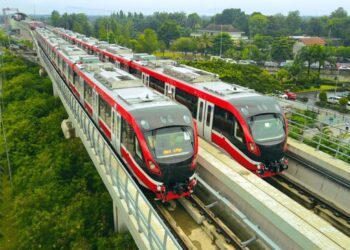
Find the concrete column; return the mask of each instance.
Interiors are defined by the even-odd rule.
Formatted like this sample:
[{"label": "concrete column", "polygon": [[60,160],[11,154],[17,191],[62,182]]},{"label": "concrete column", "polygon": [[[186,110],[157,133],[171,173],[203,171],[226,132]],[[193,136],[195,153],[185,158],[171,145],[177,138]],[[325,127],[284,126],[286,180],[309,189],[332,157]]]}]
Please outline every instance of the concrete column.
[{"label": "concrete column", "polygon": [[116,202],[113,199],[113,215],[115,232],[118,233],[122,232],[126,232],[128,230],[125,221],[123,220],[123,216],[121,210],[118,209],[117,206]]}]

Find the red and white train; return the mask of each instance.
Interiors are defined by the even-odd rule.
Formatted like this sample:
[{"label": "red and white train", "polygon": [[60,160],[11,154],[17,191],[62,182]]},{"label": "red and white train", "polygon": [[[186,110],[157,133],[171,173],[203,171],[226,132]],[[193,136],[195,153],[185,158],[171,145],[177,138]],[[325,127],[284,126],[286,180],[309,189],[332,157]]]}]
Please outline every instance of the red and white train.
[{"label": "red and white train", "polygon": [[93,120],[97,124],[117,153],[126,164],[132,173],[142,185],[154,192],[157,199],[169,200],[187,196],[191,194],[196,183],[195,175],[196,163],[198,152],[198,140],[195,122],[187,108],[160,94],[152,89],[147,87],[137,78],[109,63],[101,62],[98,57],[92,55],[60,38],[49,30],[42,28],[36,28],[35,33],[39,45],[57,71]]},{"label": "red and white train", "polygon": [[288,162],[285,158],[285,153],[287,149],[287,122],[282,109],[275,99],[257,93],[252,90],[238,85],[225,83],[218,79],[216,75],[202,70],[178,64],[171,60],[157,60],[154,56],[146,54],[134,54],[131,50],[121,46],[99,41],[74,32],[58,28],[53,28],[54,32],[71,43],[75,44],[89,53],[96,55],[103,61],[108,61],[132,74],[141,78],[145,85],[153,88],[163,94],[167,95],[188,107],[197,123],[199,135],[208,141],[220,147],[246,168],[260,176],[266,177],[278,174],[288,168]]}]

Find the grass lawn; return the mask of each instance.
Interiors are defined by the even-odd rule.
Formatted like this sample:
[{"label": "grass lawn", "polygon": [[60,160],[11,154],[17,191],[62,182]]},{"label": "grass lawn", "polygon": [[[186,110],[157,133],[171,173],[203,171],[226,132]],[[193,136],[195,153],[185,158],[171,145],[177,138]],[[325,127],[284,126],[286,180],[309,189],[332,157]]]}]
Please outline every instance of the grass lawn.
[{"label": "grass lawn", "polygon": [[17,241],[17,235],[15,223],[15,218],[9,216],[11,210],[13,210],[13,200],[11,192],[11,188],[10,183],[7,176],[2,176],[4,177],[0,177],[0,206],[0,250],[11,250],[16,249]]},{"label": "grass lawn", "polygon": [[327,91],[334,90],[335,88],[335,86],[331,85],[322,85],[318,88],[319,87],[312,87],[307,89],[303,89],[296,92],[300,93],[310,92],[319,91]]}]

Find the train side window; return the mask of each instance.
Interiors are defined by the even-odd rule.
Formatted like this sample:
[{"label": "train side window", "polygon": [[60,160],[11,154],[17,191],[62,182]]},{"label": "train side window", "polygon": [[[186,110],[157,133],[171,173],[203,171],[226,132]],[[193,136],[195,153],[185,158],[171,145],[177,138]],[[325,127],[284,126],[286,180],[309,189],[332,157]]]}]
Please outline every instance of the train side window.
[{"label": "train side window", "polygon": [[206,120],[206,126],[210,126],[211,114],[212,110],[212,106],[208,106],[208,108]]},{"label": "train side window", "polygon": [[73,83],[75,86],[79,85],[79,78],[78,74],[74,71],[73,72]]},{"label": "train side window", "polygon": [[84,80],[84,97],[87,103],[88,102],[90,104],[92,104],[92,90],[91,86],[89,86]]},{"label": "train side window", "polygon": [[110,129],[111,127],[111,107],[100,95],[99,97],[99,112],[100,120],[101,118]]},{"label": "train side window", "polygon": [[115,63],[115,60],[113,58],[109,57],[109,62],[114,63]]},{"label": "train side window", "polygon": [[177,87],[175,94],[175,99],[180,103],[184,105],[191,111],[192,115],[192,117],[196,118],[197,113],[198,97],[197,97],[186,92],[178,88]]},{"label": "train side window", "polygon": [[203,106],[203,104],[205,103],[201,102],[200,101],[199,114],[198,118],[199,122],[202,122]]},{"label": "train side window", "polygon": [[165,83],[164,82],[157,79],[151,76],[150,75],[150,79],[149,86],[153,88],[159,92],[163,94],[164,94]]},{"label": "train side window", "polygon": [[134,146],[135,146],[134,140],[135,138],[135,134],[132,127],[129,124],[125,119],[122,119],[122,127],[121,142],[133,157],[135,154]]},{"label": "train side window", "polygon": [[74,84],[74,80],[73,71],[71,67],[68,67],[68,78],[71,83]]},{"label": "train side window", "polygon": [[243,142],[243,132],[240,126],[237,122],[236,120],[235,124],[235,128],[234,132],[235,130],[234,134],[235,138],[241,142]]}]

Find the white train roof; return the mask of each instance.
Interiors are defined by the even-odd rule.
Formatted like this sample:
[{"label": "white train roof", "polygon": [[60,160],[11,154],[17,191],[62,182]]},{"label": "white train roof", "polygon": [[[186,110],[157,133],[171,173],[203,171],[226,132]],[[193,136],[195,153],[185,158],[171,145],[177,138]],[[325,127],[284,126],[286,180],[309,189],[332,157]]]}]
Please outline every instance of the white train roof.
[{"label": "white train roof", "polygon": [[51,32],[47,30],[37,30],[47,41],[52,43],[56,42],[55,45],[62,43],[64,44],[58,47],[58,49],[65,58],[76,64],[79,69],[91,80],[112,97],[125,108],[130,111],[138,111],[147,108],[168,107],[173,106],[173,108],[183,110],[187,110],[187,109],[173,101],[169,98],[159,93],[148,87],[144,86],[140,79],[120,69],[116,68],[113,64],[109,63],[100,62],[98,57],[88,54],[83,50],[76,46],[68,43],[64,40],[57,37]]},{"label": "white train roof", "polygon": [[[197,89],[211,94],[225,100],[229,100],[233,104],[235,99],[247,99],[254,100],[253,97],[263,96],[254,90],[231,83],[226,83],[220,80],[217,75],[209,72],[178,63],[172,60],[166,59],[158,59],[154,56],[146,53],[121,53],[109,51],[111,53],[136,63],[150,68],[155,71],[170,77],[176,79]],[[63,29],[60,31],[70,36],[69,31]],[[261,98],[263,99],[267,99],[271,97]]]}]

